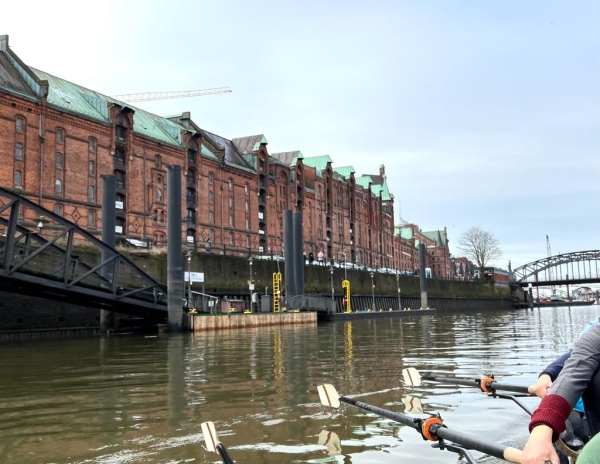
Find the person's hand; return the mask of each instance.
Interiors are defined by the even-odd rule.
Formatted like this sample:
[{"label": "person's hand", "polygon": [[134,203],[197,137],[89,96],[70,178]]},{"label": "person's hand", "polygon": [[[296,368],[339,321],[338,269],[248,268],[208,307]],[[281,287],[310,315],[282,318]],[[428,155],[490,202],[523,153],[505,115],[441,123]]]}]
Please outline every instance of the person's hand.
[{"label": "person's hand", "polygon": [[543,399],[547,394],[552,384],[551,377],[547,374],[542,374],[538,379],[536,383],[528,388],[530,392]]},{"label": "person's hand", "polygon": [[556,464],[560,463],[558,456],[552,444],[552,436],[553,432],[551,428],[543,424],[535,427],[532,431],[529,439],[523,451],[521,458],[521,464],[543,464],[547,463]]}]

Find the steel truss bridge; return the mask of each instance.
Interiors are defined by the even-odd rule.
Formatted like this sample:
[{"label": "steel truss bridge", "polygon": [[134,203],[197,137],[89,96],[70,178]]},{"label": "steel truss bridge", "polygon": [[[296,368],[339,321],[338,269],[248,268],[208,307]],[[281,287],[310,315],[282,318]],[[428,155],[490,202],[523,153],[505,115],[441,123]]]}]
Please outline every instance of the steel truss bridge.
[{"label": "steel truss bridge", "polygon": [[145,273],[123,255],[77,225],[13,192],[0,187],[0,290],[56,300],[145,317],[167,317],[167,288]]},{"label": "steel truss bridge", "polygon": [[600,250],[589,250],[551,256],[543,259],[526,264],[513,270],[511,274],[511,287],[528,287],[530,283],[533,287],[566,285],[600,283],[599,263],[600,259]]}]

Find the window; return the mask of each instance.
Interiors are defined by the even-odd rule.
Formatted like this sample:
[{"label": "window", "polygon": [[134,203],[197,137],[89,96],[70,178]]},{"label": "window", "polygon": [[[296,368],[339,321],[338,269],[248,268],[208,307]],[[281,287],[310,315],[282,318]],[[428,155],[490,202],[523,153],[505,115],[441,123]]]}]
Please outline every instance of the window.
[{"label": "window", "polygon": [[160,186],[161,185],[163,184],[163,180],[162,176],[158,176],[157,178],[157,182]]},{"label": "window", "polygon": [[212,224],[214,223],[214,215],[213,211],[209,211],[209,223]]},{"label": "window", "polygon": [[155,168],[157,169],[161,169],[162,164],[161,157],[158,153],[156,156],[155,154]]},{"label": "window", "polygon": [[250,248],[250,237],[248,234],[246,237],[246,247]]},{"label": "window", "polygon": [[186,200],[187,202],[196,203],[196,191],[192,188],[187,188],[186,191]]},{"label": "window", "polygon": [[214,243],[214,230],[211,229],[209,232],[209,240],[212,242],[210,243]]},{"label": "window", "polygon": [[209,196],[208,194],[209,200],[209,204],[213,204],[213,192],[211,191],[209,191]]},{"label": "window", "polygon": [[56,169],[63,169],[63,157],[62,153],[58,152],[56,154]]},{"label": "window", "polygon": [[88,148],[89,152],[96,152],[96,140],[93,138],[89,138],[88,143]]},{"label": "window", "polygon": [[213,172],[209,172],[208,180],[210,184],[212,184],[214,180],[214,176]]},{"label": "window", "polygon": [[245,211],[248,212],[249,210],[249,203],[247,199],[245,202]]},{"label": "window", "polygon": [[90,185],[88,188],[88,200],[90,201],[94,201],[95,199],[95,191],[94,186]]},{"label": "window", "polygon": [[17,117],[15,121],[15,128],[17,132],[23,132],[24,126],[24,119],[20,117]]},{"label": "window", "polygon": [[22,188],[22,172],[18,170],[14,172],[14,187],[17,188]]},{"label": "window", "polygon": [[232,227],[233,227],[234,224],[233,219],[233,215],[230,214],[229,217],[229,226]]},{"label": "window", "polygon": [[118,170],[114,172],[116,180],[116,187],[119,188],[125,188],[126,181],[126,177],[125,172]]},{"label": "window", "polygon": [[54,209],[54,213],[59,216],[62,216],[63,214],[63,209],[62,205],[58,204],[56,204]]},{"label": "window", "polygon": [[187,211],[187,222],[190,223],[195,223],[196,221],[196,211],[193,209],[189,208],[185,211]]},{"label": "window", "polygon": [[232,209],[233,205],[233,197],[229,197],[228,204],[230,209]]},{"label": "window", "polygon": [[23,147],[21,143],[16,143],[15,146],[15,159],[18,160],[23,160]]},{"label": "window", "polygon": [[64,142],[64,133],[62,129],[57,129],[55,134],[56,140],[56,144],[63,144]]},{"label": "window", "polygon": [[157,201],[158,203],[162,203],[163,201],[163,193],[162,189],[158,188],[156,191],[157,197]]},{"label": "window", "polygon": [[246,217],[245,222],[246,230],[249,230],[250,228],[250,221],[248,217]]},{"label": "window", "polygon": [[117,140],[121,141],[125,141],[126,139],[127,133],[127,129],[125,126],[121,125],[116,125],[116,136]]},{"label": "window", "polygon": [[95,162],[93,161],[89,161],[88,166],[88,172],[90,176],[96,175],[95,174]]},{"label": "window", "polygon": [[197,161],[197,154],[196,150],[190,149],[188,149],[188,163],[191,165],[196,165]]},{"label": "window", "polygon": [[124,164],[125,162],[125,152],[123,149],[119,148],[118,147],[115,151],[115,160],[116,162]]},{"label": "window", "polygon": [[96,218],[95,211],[91,210],[89,210],[88,213],[88,227],[91,228],[96,228]]},{"label": "window", "polygon": [[164,224],[165,220],[165,212],[163,211],[161,211],[159,215],[159,222],[162,224]]},{"label": "window", "polygon": [[159,216],[158,210],[154,210],[153,219],[154,222],[158,222]]},{"label": "window", "polygon": [[249,193],[249,185],[246,183],[244,187],[245,195],[248,195]]},{"label": "window", "polygon": [[59,195],[62,194],[62,180],[60,179],[56,179],[55,182],[55,193]]},{"label": "window", "polygon": [[228,184],[229,190],[233,190],[233,180],[230,178],[228,182]]},{"label": "window", "polygon": [[229,243],[230,245],[234,245],[234,233],[232,232],[230,232],[229,237]]}]

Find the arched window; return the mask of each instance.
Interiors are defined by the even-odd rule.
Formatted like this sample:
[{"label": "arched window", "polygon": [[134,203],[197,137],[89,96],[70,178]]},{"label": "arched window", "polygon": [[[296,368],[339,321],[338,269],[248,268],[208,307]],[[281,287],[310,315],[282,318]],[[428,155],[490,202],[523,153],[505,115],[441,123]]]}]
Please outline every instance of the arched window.
[{"label": "arched window", "polygon": [[159,218],[159,215],[158,210],[154,210],[153,219],[154,222],[158,222]]},{"label": "arched window", "polygon": [[18,170],[14,172],[14,187],[17,188],[22,188],[22,172]]},{"label": "arched window", "polygon": [[165,215],[164,211],[161,211],[159,215],[159,222],[162,224],[164,224],[165,220]]},{"label": "arched window", "polygon": [[247,182],[244,187],[245,195],[249,195],[249,186]]},{"label": "arched window", "polygon": [[158,188],[157,188],[156,192],[157,196],[157,201],[158,203],[162,203],[163,201],[163,193],[162,189]]},{"label": "arched window", "polygon": [[247,235],[246,238],[246,247],[250,248],[250,235]]},{"label": "arched window", "polygon": [[155,156],[155,168],[157,169],[161,169],[162,165],[161,155],[157,154]]},{"label": "arched window", "polygon": [[17,117],[15,120],[15,128],[17,132],[23,132],[24,128],[24,119],[20,117]]},{"label": "arched window", "polygon": [[16,143],[15,146],[15,159],[18,160],[23,160],[23,147],[21,143]]},{"label": "arched window", "polygon": [[230,232],[229,237],[229,243],[230,245],[234,245],[234,233],[232,232]]},{"label": "arched window", "polygon": [[95,191],[94,186],[90,185],[89,187],[88,185],[88,200],[90,201],[94,201],[95,199]]},{"label": "arched window", "polygon": [[93,138],[89,138],[88,141],[88,151],[94,153],[96,152],[96,140]]},{"label": "arched window", "polygon": [[158,176],[157,178],[157,182],[160,186],[161,185],[163,184],[163,180],[162,176]]},{"label": "arched window", "polygon": [[88,172],[90,176],[94,176],[95,174],[95,162],[93,161],[89,161],[88,166]]},{"label": "arched window", "polygon": [[62,193],[62,180],[60,179],[56,179],[55,182],[55,192],[57,195],[61,195]]},{"label": "arched window", "polygon": [[56,154],[56,169],[63,169],[63,157],[62,153],[58,152]]},{"label": "arched window", "polygon": [[213,172],[209,172],[208,179],[209,183],[212,184],[214,180],[214,176]]},{"label": "arched window", "polygon": [[55,136],[56,140],[56,144],[63,144],[64,142],[64,131],[61,129],[56,129]]},{"label": "arched window", "polygon": [[54,209],[54,213],[59,216],[62,216],[63,214],[63,209],[62,205],[58,204],[56,204]]},{"label": "arched window", "polygon": [[228,184],[229,190],[233,190],[233,179],[231,178],[229,178]]}]

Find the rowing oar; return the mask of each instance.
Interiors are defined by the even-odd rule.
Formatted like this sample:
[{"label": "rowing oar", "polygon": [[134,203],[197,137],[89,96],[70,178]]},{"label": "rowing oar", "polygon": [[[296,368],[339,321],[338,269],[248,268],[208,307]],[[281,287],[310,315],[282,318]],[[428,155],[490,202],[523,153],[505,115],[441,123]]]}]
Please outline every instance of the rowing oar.
[{"label": "rowing oar", "polygon": [[515,385],[500,383],[496,381],[493,377],[466,379],[426,376],[422,376],[416,368],[407,368],[402,370],[403,377],[406,385],[413,386],[420,386],[423,381],[428,382],[434,382],[476,387],[487,393],[492,393],[498,390],[526,394],[536,394],[531,387],[520,385]]},{"label": "rowing oar", "polygon": [[[367,404],[348,397],[340,396],[332,385],[326,384],[317,386],[321,404],[338,409],[341,402],[360,408],[412,428],[420,432],[424,439],[437,442],[440,449],[446,449],[456,452],[470,449],[478,451],[488,455],[514,463],[521,463],[521,450],[511,447],[506,447],[493,443],[486,442],[474,436],[465,433],[452,430],[446,427],[440,418],[436,416],[425,419],[416,418]],[[446,445],[442,440],[446,440],[461,445],[462,449],[450,444]]]},{"label": "rowing oar", "polygon": [[224,464],[234,464],[234,462],[228,453],[225,447],[218,439],[217,433],[213,422],[205,422],[201,424],[202,433],[204,437],[206,449],[210,452],[214,452],[219,454],[222,459]]}]

